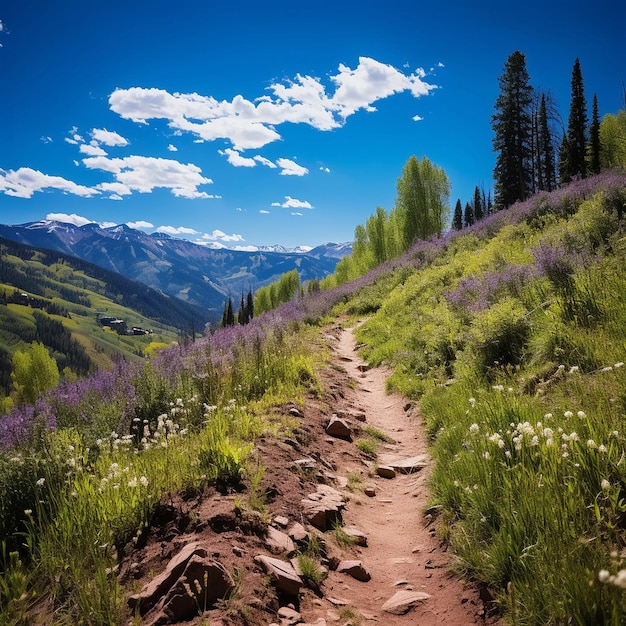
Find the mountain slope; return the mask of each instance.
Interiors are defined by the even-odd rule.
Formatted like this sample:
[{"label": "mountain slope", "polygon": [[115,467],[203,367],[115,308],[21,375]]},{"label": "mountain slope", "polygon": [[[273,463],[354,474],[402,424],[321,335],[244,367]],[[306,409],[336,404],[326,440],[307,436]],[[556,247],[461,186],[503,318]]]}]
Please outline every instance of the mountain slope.
[{"label": "mountain slope", "polygon": [[[11,355],[33,341],[42,341],[54,355],[61,370],[68,366],[76,375],[83,376],[95,367],[110,367],[113,361],[121,356],[132,360],[143,354],[151,342],[168,343],[177,339],[180,332],[191,334],[200,331],[211,318],[207,311],[156,291],[143,284],[66,254],[36,248],[0,238],[0,392],[7,393],[10,385]],[[104,327],[101,322],[104,316],[124,321],[117,326],[131,332],[119,333]]]},{"label": "mountain slope", "polygon": [[70,224],[44,220],[39,222],[12,226],[0,225],[0,236],[26,244],[71,254],[193,304],[209,309],[215,318],[220,315],[226,298],[273,282],[286,272],[297,269],[302,281],[323,277],[333,272],[338,259],[349,251],[344,245],[326,244],[307,253],[256,251],[250,252],[225,249],[215,249],[160,234],[149,235],[124,225],[106,228],[93,224],[77,227]]}]

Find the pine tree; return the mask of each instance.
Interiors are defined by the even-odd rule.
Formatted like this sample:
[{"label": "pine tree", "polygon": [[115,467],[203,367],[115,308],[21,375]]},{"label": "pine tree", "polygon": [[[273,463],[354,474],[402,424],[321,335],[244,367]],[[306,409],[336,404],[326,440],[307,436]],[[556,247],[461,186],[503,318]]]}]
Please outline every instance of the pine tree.
[{"label": "pine tree", "polygon": [[452,223],[452,228],[457,231],[463,229],[463,212],[461,200],[457,199],[454,212]]},{"label": "pine tree", "polygon": [[478,221],[483,218],[484,214],[484,210],[483,208],[481,194],[480,190],[478,186],[476,186],[474,192],[473,206],[473,210],[474,220]]},{"label": "pine tree", "polygon": [[250,288],[247,297],[247,305],[246,310],[247,308],[248,321],[254,318],[254,298],[251,290]]},{"label": "pine tree", "polygon": [[600,139],[600,122],[598,108],[597,94],[594,93],[592,108],[592,120],[589,133],[590,137],[589,150],[589,169],[590,173],[595,174],[599,173],[601,168],[600,163],[600,148],[601,144]]},{"label": "pine tree", "polygon": [[243,290],[242,292],[239,311],[237,316],[237,320],[240,325],[244,325],[248,323],[248,317],[246,305],[246,301],[244,299]]},{"label": "pine tree", "polygon": [[567,130],[560,153],[560,161],[559,165],[561,180],[566,182],[577,176],[586,177],[587,128],[588,120],[582,75],[579,58],[577,58],[573,67],[571,83],[571,99]]},{"label": "pine tree", "polygon": [[545,93],[542,94],[539,114],[538,135],[539,165],[538,190],[553,191],[556,187],[556,176],[555,159],[552,135],[549,127]]},{"label": "pine tree", "polygon": [[492,127],[494,131],[493,147],[497,155],[494,172],[496,200],[496,209],[505,208],[520,200],[524,200],[532,193],[532,128],[531,109],[533,89],[530,85],[524,53],[517,51],[509,56],[505,65],[503,74],[499,79],[500,93],[495,104],[496,112],[492,117]]},{"label": "pine tree", "polygon": [[469,202],[465,204],[464,215],[464,227],[468,227],[474,224],[474,220],[473,209]]},{"label": "pine tree", "polygon": [[233,306],[232,299],[229,297],[225,305],[225,306],[222,318],[222,327],[233,326],[235,322]]}]

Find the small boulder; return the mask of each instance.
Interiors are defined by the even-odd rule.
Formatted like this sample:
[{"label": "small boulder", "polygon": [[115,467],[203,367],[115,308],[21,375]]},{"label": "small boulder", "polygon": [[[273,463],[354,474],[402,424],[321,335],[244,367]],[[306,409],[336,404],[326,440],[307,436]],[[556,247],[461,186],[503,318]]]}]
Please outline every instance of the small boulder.
[{"label": "small boulder", "polygon": [[337,572],[347,574],[359,581],[364,582],[368,582],[371,578],[371,576],[367,569],[363,566],[362,562],[358,560],[344,560],[346,561],[341,561],[337,567]]},{"label": "small boulder", "polygon": [[288,595],[297,595],[302,585],[302,581],[290,563],[271,557],[264,555],[259,555],[254,558],[263,568],[273,581],[278,591],[280,591]]},{"label": "small boulder", "polygon": [[364,533],[357,528],[353,526],[344,526],[342,529],[344,533],[353,539],[356,544],[362,547],[367,547],[368,542],[367,537]]},{"label": "small boulder", "polygon": [[382,610],[388,613],[399,615],[403,615],[409,612],[418,602],[422,602],[431,597],[430,594],[423,592],[419,592],[404,590],[396,592],[382,607]]},{"label": "small boulder", "polygon": [[296,548],[292,539],[286,534],[271,526],[268,526],[267,530],[267,534],[265,538],[265,543],[270,550],[277,553],[285,553],[290,554],[295,552]]},{"label": "small boulder", "polygon": [[325,531],[329,529],[336,523],[341,521],[341,512],[345,505],[345,498],[339,491],[327,485],[322,484],[317,487],[317,491],[311,494],[306,498],[301,501],[303,508],[303,513],[308,522],[320,530]]},{"label": "small boulder", "polygon": [[335,415],[333,415],[330,420],[325,430],[328,435],[332,437],[349,440],[349,442],[352,438],[352,431],[350,427],[347,422],[341,419]]},{"label": "small boulder", "polygon": [[388,479],[392,479],[396,477],[396,471],[392,467],[385,465],[379,465],[376,470],[378,476]]}]

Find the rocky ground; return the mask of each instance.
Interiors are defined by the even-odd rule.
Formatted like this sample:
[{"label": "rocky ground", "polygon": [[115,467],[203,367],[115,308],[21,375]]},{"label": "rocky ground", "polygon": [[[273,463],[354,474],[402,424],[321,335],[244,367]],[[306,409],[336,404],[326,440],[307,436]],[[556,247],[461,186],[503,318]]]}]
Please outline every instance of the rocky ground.
[{"label": "rocky ground", "polygon": [[[120,568],[121,581],[134,592],[128,601],[142,617],[141,623],[153,625],[183,622],[219,626],[251,624],[260,626],[301,624],[318,625],[445,625],[498,624],[488,591],[463,582],[451,572],[451,558],[436,531],[437,521],[428,509],[429,494],[427,489],[430,461],[417,407],[406,403],[402,397],[385,394],[385,370],[368,368],[359,357],[351,330],[336,326],[324,333],[333,353],[332,364],[323,374],[323,394],[310,394],[303,406],[289,405],[277,409],[294,417],[300,423],[293,437],[282,441],[269,438],[258,441],[255,454],[266,470],[259,484],[239,493],[222,494],[215,490],[174,496],[160,505],[148,530],[126,550]],[[379,443],[375,462],[355,445],[369,425],[394,440]],[[265,516],[251,508],[251,495],[264,501]],[[297,559],[298,552],[309,558]]]}]

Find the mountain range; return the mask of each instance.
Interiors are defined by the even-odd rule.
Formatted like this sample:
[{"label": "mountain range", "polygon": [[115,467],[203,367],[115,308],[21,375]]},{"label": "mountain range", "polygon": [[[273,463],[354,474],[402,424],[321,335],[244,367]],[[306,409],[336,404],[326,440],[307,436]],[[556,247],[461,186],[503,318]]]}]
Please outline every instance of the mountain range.
[{"label": "mountain range", "polygon": [[351,253],[351,243],[336,244],[329,243],[307,250],[300,248],[290,250],[277,246],[251,251],[246,251],[223,248],[216,249],[160,233],[147,234],[123,224],[107,228],[95,223],[78,226],[64,222],[43,220],[19,225],[0,225],[0,237],[28,245],[69,254],[142,283],[166,294],[207,309],[216,317],[221,314],[225,300],[231,295],[235,301],[240,294],[275,281],[285,273],[297,268],[301,281],[323,278],[333,272],[339,259]]}]

